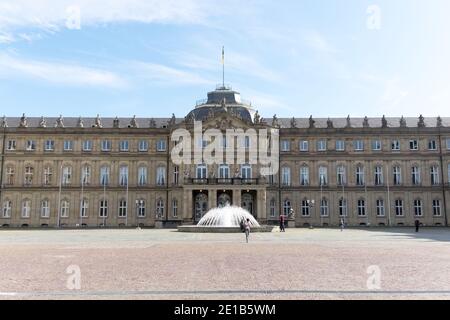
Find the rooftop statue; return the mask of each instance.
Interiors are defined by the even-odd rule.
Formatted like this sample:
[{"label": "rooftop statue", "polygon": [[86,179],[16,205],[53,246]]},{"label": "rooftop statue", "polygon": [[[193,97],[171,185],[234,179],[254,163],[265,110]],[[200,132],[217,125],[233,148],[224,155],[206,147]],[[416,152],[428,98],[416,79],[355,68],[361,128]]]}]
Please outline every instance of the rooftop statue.
[{"label": "rooftop statue", "polygon": [[276,113],[273,117],[272,124],[273,127],[279,127],[279,124],[278,119],[276,115]]},{"label": "rooftop statue", "polygon": [[364,128],[368,128],[370,127],[369,122],[369,120],[367,116],[366,115],[363,121],[363,126]]},{"label": "rooftop statue", "polygon": [[333,121],[329,118],[328,117],[327,124],[327,128],[332,129],[330,128],[334,128]]},{"label": "rooftop statue", "polygon": [[419,118],[418,126],[419,128],[423,128],[426,127],[423,115],[420,115]]},{"label": "rooftop statue", "polygon": [[346,120],[346,128],[351,128],[352,127],[351,122],[350,116],[349,114]]},{"label": "rooftop statue", "polygon": [[155,118],[151,118],[149,121],[149,127],[152,128],[156,128],[156,123],[154,119]]},{"label": "rooftop statue", "polygon": [[79,128],[83,128],[84,126],[83,119],[82,121],[81,115],[78,119],[77,123],[77,127]]},{"label": "rooftop statue", "polygon": [[310,129],[315,128],[315,121],[312,116],[312,114],[309,119],[309,127]]},{"label": "rooftop statue", "polygon": [[116,115],[116,117],[113,121],[113,128],[119,128],[120,126],[120,121],[118,117]]},{"label": "rooftop statue", "polygon": [[406,128],[407,126],[406,120],[405,119],[403,115],[400,120],[400,127],[402,128]]},{"label": "rooftop statue", "polygon": [[63,118],[61,114],[57,120],[56,119],[55,127],[60,128],[64,128]]},{"label": "rooftop statue", "polygon": [[102,128],[103,127],[102,124],[101,120],[99,115],[97,113],[97,116],[95,120],[94,127],[98,128]]},{"label": "rooftop statue", "polygon": [[20,119],[19,127],[25,128],[28,127],[27,119],[24,113],[23,113],[22,117]]},{"label": "rooftop statue", "polygon": [[139,126],[136,119],[136,116],[134,115],[130,122],[130,127],[133,128],[138,128]]},{"label": "rooftop statue", "polygon": [[439,116],[438,115],[437,120],[436,126],[439,127],[443,127],[443,122],[441,117]]},{"label": "rooftop statue", "polygon": [[260,116],[257,110],[254,115],[254,124],[260,124],[261,120]]},{"label": "rooftop statue", "polygon": [[297,123],[295,117],[292,117],[290,124],[291,128],[297,128]]},{"label": "rooftop statue", "polygon": [[1,124],[2,129],[3,128],[7,128],[8,126],[6,118],[6,116],[3,116]]},{"label": "rooftop statue", "polygon": [[39,126],[40,128],[44,128],[47,127],[47,123],[44,117],[42,116],[39,122]]},{"label": "rooftop statue", "polygon": [[381,121],[382,123],[382,128],[386,128],[388,127],[388,123],[384,114]]}]

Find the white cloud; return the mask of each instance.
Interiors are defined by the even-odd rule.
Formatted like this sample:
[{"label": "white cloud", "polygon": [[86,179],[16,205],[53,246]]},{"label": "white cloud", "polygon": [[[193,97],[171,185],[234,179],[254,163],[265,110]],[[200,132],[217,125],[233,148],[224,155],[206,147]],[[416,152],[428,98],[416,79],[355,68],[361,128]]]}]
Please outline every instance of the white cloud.
[{"label": "white cloud", "polygon": [[52,83],[69,85],[92,86],[98,86],[118,88],[126,87],[126,81],[118,75],[114,73],[100,69],[81,66],[75,64],[61,63],[54,63],[23,59],[3,53],[0,56],[0,77],[14,78],[15,77],[24,77],[32,79],[43,80]]},{"label": "white cloud", "polygon": [[0,0],[0,30],[7,29],[27,27],[44,29],[50,32],[55,32],[65,27],[68,20],[73,15],[73,11],[68,9],[77,6],[80,10],[81,26],[118,22],[135,22],[150,23],[154,22],[165,23],[203,23],[208,15],[214,14],[221,4],[214,4],[206,0],[129,0],[125,1],[121,0],[12,0]]},{"label": "white cloud", "polygon": [[165,85],[212,85],[214,82],[207,79],[194,72],[187,71],[163,65],[154,63],[150,63],[134,61],[126,64],[132,69],[132,71],[135,75],[148,80],[152,81],[153,83]]},{"label": "white cloud", "polygon": [[4,32],[0,32],[0,45],[1,43],[5,44],[6,42],[6,44],[14,42],[15,40],[14,36],[12,34]]}]

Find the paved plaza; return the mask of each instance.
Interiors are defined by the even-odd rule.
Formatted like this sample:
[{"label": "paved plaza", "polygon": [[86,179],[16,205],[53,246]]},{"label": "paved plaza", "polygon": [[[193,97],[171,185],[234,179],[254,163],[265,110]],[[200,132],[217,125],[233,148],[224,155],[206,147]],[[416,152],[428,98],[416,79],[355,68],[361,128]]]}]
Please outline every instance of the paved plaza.
[{"label": "paved plaza", "polygon": [[[423,229],[417,234],[411,229],[347,229],[342,232],[336,229],[288,229],[284,234],[279,232],[251,234],[250,243],[246,244],[244,234],[202,234],[180,233],[175,230],[0,230],[0,299],[287,299],[401,299],[450,299],[450,230],[442,228],[432,229]],[[81,285],[80,289],[74,288],[73,283]],[[73,275],[80,276],[74,280]]]}]

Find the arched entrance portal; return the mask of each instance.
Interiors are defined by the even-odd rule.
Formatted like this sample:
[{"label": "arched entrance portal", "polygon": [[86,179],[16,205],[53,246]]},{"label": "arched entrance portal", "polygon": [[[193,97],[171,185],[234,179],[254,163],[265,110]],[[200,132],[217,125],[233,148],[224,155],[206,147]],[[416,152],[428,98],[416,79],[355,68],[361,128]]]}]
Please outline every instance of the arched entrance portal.
[{"label": "arched entrance portal", "polygon": [[230,195],[228,193],[224,192],[219,195],[217,199],[217,206],[220,208],[225,206],[233,204],[232,203],[232,199]]},{"label": "arched entrance portal", "polygon": [[246,210],[254,216],[255,216],[254,203],[253,195],[250,193],[244,193],[243,195],[242,193],[241,203],[241,207]]},{"label": "arched entrance portal", "polygon": [[195,220],[197,221],[199,220],[207,213],[208,209],[208,197],[207,195],[203,193],[200,193],[196,195],[195,200]]}]

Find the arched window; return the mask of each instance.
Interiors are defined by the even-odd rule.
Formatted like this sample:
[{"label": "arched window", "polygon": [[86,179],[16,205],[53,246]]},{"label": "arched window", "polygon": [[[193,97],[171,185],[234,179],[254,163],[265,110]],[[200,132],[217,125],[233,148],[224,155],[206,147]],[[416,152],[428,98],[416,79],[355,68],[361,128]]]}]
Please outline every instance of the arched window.
[{"label": "arched window", "polygon": [[328,217],[329,215],[329,211],[328,200],[326,198],[322,198],[320,204],[320,213],[322,217]]},{"label": "arched window", "polygon": [[327,177],[328,168],[324,166],[320,166],[319,169],[319,185],[322,186],[326,186],[328,183],[328,175]]},{"label": "arched window", "polygon": [[72,180],[72,167],[70,166],[64,166],[62,172],[62,185],[67,186],[65,185],[70,185]]},{"label": "arched window", "polygon": [[243,180],[252,179],[252,170],[251,165],[247,164],[245,164],[241,166],[241,176]]},{"label": "arched window", "polygon": [[159,186],[163,186],[165,185],[166,175],[166,170],[165,166],[159,166],[157,167],[156,184]]},{"label": "arched window", "polygon": [[65,218],[69,217],[69,201],[65,199],[61,201],[60,213],[60,217]]},{"label": "arched window", "polygon": [[83,217],[83,218],[88,216],[89,202],[87,198],[85,198],[81,200],[80,207],[80,216]]},{"label": "arched window", "polygon": [[411,174],[412,184],[415,185],[420,185],[421,181],[420,168],[417,166],[412,166],[411,170]]},{"label": "arched window", "polygon": [[5,218],[9,218],[11,217],[12,205],[12,201],[7,199],[3,203],[2,217]]},{"label": "arched window", "polygon": [[346,169],[344,165],[341,165],[337,166],[337,184],[338,186],[342,186],[345,185],[347,180],[346,175]]},{"label": "arched window", "polygon": [[139,166],[138,171],[138,184],[139,186],[143,186],[147,185],[147,167],[145,166]]},{"label": "arched window", "polygon": [[43,184],[47,186],[52,184],[53,173],[53,169],[52,167],[47,165],[47,166],[44,167],[43,178]]},{"label": "arched window", "polygon": [[119,200],[118,217],[121,218],[126,217],[127,215],[127,200],[123,198]]},{"label": "arched window", "polygon": [[219,179],[229,179],[230,177],[230,172],[229,165],[225,164],[221,164],[219,167],[219,170],[218,175]]},{"label": "arched window", "polygon": [[85,165],[82,167],[81,178],[81,184],[84,185],[90,185],[91,181],[91,168],[89,165]]},{"label": "arched window", "polygon": [[49,218],[50,216],[50,203],[48,199],[45,199],[41,201],[41,205],[40,210],[42,219],[43,218]]},{"label": "arched window", "polygon": [[119,185],[122,186],[127,186],[128,184],[128,166],[126,165],[121,165],[119,169]]},{"label": "arched window", "polygon": [[100,169],[100,183],[102,186],[106,186],[109,184],[110,178],[110,167],[106,165],[103,165]]},{"label": "arched window", "polygon": [[177,218],[178,216],[178,201],[177,199],[173,199],[172,202],[172,214],[173,218]]},{"label": "arched window", "polygon": [[393,169],[393,184],[396,185],[401,185],[402,181],[401,168],[400,166],[394,166]]},{"label": "arched window", "polygon": [[6,169],[6,184],[9,185],[14,185],[15,177],[15,168],[12,166],[8,166]]},{"label": "arched window", "polygon": [[291,211],[292,207],[291,202],[289,199],[285,199],[283,203],[283,214],[285,215],[289,215]]},{"label": "arched window", "polygon": [[31,208],[31,200],[27,199],[25,199],[22,201],[21,216],[23,218],[30,218]]},{"label": "arched window", "polygon": [[207,165],[205,164],[198,164],[196,168],[196,178],[199,179],[206,179],[207,177]]},{"label": "arched window", "polygon": [[165,208],[164,204],[164,200],[160,198],[156,201],[156,217],[160,219],[164,217]]},{"label": "arched window", "polygon": [[303,165],[300,169],[300,185],[303,186],[308,186],[309,184],[309,168],[307,165]]},{"label": "arched window", "polygon": [[99,202],[99,217],[104,218],[106,218],[108,215],[108,200],[106,199],[101,199]]},{"label": "arched window", "polygon": [[435,165],[436,166],[431,166],[430,171],[430,177],[431,185],[438,185],[440,184],[439,171],[439,166]]},{"label": "arched window", "polygon": [[419,217],[423,216],[422,204],[422,200],[420,199],[415,199],[413,202],[414,211],[414,215],[417,217]]},{"label": "arched window", "polygon": [[338,205],[339,207],[339,215],[342,217],[346,217],[348,212],[347,201],[346,199],[340,197]]},{"label": "arched window", "polygon": [[374,171],[374,181],[376,186],[380,186],[383,185],[384,181],[382,166],[378,165],[376,165]]},{"label": "arched window", "polygon": [[291,184],[291,172],[290,167],[282,167],[282,186],[290,186]]},{"label": "arched window", "polygon": [[136,201],[137,205],[137,213],[139,218],[144,218],[146,215],[146,201],[144,199],[140,199]]},{"label": "arched window", "polygon": [[269,205],[270,218],[271,216],[272,218],[276,216],[276,203],[275,199],[271,199]]},{"label": "arched window", "polygon": [[364,186],[365,184],[365,176],[364,167],[362,165],[358,165],[356,168],[356,185],[359,186]]},{"label": "arched window", "polygon": [[24,180],[24,184],[27,186],[32,185],[33,183],[34,168],[32,166],[28,165],[25,168]]}]

